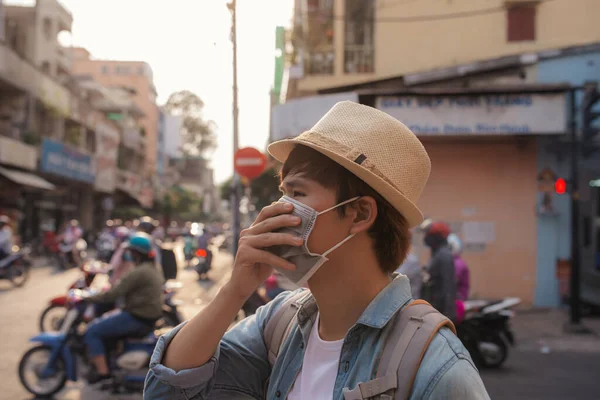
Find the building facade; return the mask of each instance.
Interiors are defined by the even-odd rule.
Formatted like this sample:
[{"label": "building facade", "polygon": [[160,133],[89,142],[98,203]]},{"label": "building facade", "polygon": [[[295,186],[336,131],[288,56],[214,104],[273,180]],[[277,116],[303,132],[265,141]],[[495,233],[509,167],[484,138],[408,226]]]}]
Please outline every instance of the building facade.
[{"label": "building facade", "polygon": [[[487,298],[518,296],[525,304],[539,306],[558,305],[562,281],[557,276],[561,267],[570,257],[568,197],[553,195],[553,184],[547,178],[568,173],[566,156],[547,150],[566,138],[570,118],[569,90],[586,79],[600,79],[592,53],[600,34],[600,28],[586,15],[600,6],[597,2],[490,1],[485,3],[466,0],[439,3],[434,11],[423,2],[325,1],[298,0],[291,41],[295,48],[288,66],[286,103],[274,107],[272,114],[272,140],[294,136],[309,128],[337,101],[352,100],[380,109],[404,122],[419,136],[431,157],[433,173],[419,203],[427,217],[448,221],[465,243],[464,257],[472,270],[472,297]],[[416,233],[412,246],[424,262],[430,256]],[[596,269],[592,246],[588,246],[588,270]]]},{"label": "building facade", "polygon": [[151,181],[157,167],[158,145],[159,110],[156,104],[157,93],[153,81],[153,76],[151,68],[146,62],[134,61],[99,60],[93,59],[88,51],[82,48],[76,48],[72,50],[73,66],[73,74],[79,76],[89,76],[104,86],[111,88],[118,88],[129,92],[135,103],[141,110],[144,115],[140,121],[143,128],[142,133],[144,137],[146,153],[145,160],[144,193],[152,203]]}]

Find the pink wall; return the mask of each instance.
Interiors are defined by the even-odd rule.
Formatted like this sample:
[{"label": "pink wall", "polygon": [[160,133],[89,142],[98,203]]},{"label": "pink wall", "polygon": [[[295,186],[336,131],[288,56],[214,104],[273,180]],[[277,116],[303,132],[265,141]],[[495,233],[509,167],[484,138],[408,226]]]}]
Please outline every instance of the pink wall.
[{"label": "pink wall", "polygon": [[536,181],[536,145],[535,138],[520,139],[509,137],[476,139],[458,138],[425,139],[424,143],[432,161],[432,171],[430,180],[419,203],[426,216],[452,222],[479,221],[494,222],[495,240],[481,252],[465,251],[464,256],[471,270],[471,295],[479,297],[496,297],[515,296],[520,297],[524,304],[532,305],[535,287],[537,242],[535,205],[537,192]]}]

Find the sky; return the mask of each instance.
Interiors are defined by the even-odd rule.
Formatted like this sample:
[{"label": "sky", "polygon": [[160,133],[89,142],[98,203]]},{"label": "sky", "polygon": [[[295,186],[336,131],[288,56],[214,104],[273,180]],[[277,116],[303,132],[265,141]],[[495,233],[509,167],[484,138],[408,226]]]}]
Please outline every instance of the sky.
[{"label": "sky", "polygon": [[[218,126],[218,147],[212,158],[216,181],[221,182],[232,174],[233,155],[232,110],[232,45],[230,39],[231,15],[224,0],[59,0],[71,12],[73,19],[72,45],[88,48],[94,58],[145,61],[151,65],[158,94],[158,103],[163,104],[172,92],[187,89],[199,95],[205,103],[206,118],[214,120]],[[267,142],[269,123],[269,91],[273,82],[275,49],[275,27],[279,25],[289,26],[293,9],[293,0],[238,0],[238,67],[240,146],[253,146],[263,150]]]}]

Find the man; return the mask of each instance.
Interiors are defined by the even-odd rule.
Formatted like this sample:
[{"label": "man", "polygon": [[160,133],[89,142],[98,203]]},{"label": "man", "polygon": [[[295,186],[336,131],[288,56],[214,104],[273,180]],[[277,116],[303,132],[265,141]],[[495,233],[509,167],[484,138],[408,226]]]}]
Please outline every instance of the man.
[{"label": "man", "polygon": [[12,249],[13,243],[13,238],[12,231],[10,227],[10,218],[1,214],[0,219],[0,260],[10,255]]},{"label": "man", "polygon": [[[264,208],[254,223],[242,233],[231,277],[212,301],[191,320],[160,339],[151,361],[145,392],[145,399],[325,399],[364,398],[360,384],[372,380],[378,372],[390,327],[411,301],[410,284],[405,276],[391,277],[407,254],[410,243],[409,229],[422,222],[422,214],[415,205],[428,179],[430,164],[426,151],[413,133],[401,123],[383,112],[351,102],[337,103],[312,129],[293,139],[275,143],[269,146],[270,153],[284,164],[281,171],[281,189],[285,196],[278,202]],[[410,399],[451,399],[472,400],[489,398],[469,355],[460,342],[449,330],[444,328],[430,342],[410,389]],[[285,292],[228,331],[228,327],[243,303],[272,273],[274,267],[302,287],[308,279],[309,291]],[[269,323],[282,310],[293,310],[293,324],[281,326],[290,332],[275,355],[267,335]],[[288,301],[299,295],[306,296],[289,308]],[[384,380],[378,385],[385,390],[392,380]],[[365,388],[365,396],[374,394]]]},{"label": "man", "polygon": [[122,311],[108,314],[89,325],[85,337],[85,342],[88,348],[95,371],[88,379],[89,383],[95,383],[112,378],[106,361],[104,340],[111,338],[117,338],[135,335],[140,336],[149,333],[153,330],[155,322],[162,317],[163,293],[163,278],[161,273],[155,268],[151,237],[143,233],[137,233],[130,238],[123,258],[136,266],[118,283],[107,292],[89,297],[85,300],[94,304],[114,303],[118,298],[124,298],[124,306]]},{"label": "man", "polygon": [[406,258],[406,259],[398,269],[397,272],[401,274],[406,275],[409,280],[411,288],[411,292],[413,299],[417,299],[421,298],[422,276],[422,267],[416,254],[411,251]]},{"label": "man", "polygon": [[456,320],[456,284],[454,260],[451,250],[448,244],[447,239],[451,231],[447,224],[440,222],[434,222],[424,228],[425,230],[424,242],[431,250],[431,258],[429,264],[425,267],[429,277],[426,287],[424,298],[428,301],[438,310],[452,320]]}]

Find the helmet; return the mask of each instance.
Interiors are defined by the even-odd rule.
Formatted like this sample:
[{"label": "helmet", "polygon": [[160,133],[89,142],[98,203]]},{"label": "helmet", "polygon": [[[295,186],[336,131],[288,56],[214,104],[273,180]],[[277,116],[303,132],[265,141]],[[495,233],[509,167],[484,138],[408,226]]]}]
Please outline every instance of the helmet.
[{"label": "helmet", "polygon": [[150,234],[153,232],[157,225],[156,221],[152,219],[152,218],[148,216],[145,216],[135,221],[134,225],[138,231],[144,232],[145,233]]},{"label": "helmet", "polygon": [[127,228],[123,226],[118,226],[115,231],[115,235],[117,238],[122,240],[128,237],[130,233],[128,228]]},{"label": "helmet", "polygon": [[463,252],[462,251],[463,246],[462,243],[461,239],[455,233],[451,233],[448,237],[447,239],[448,243],[450,246],[453,255],[458,255]]},{"label": "helmet", "polygon": [[429,227],[427,231],[428,236],[429,235],[438,235],[445,239],[447,239],[451,232],[451,231],[449,227],[446,223],[442,222],[433,222]]},{"label": "helmet", "polygon": [[70,226],[75,227],[79,226],[79,222],[75,219],[72,219],[70,222]]},{"label": "helmet", "polygon": [[151,256],[152,250],[152,239],[147,233],[138,232],[131,236],[126,247],[132,250],[136,251],[144,255]]},{"label": "helmet", "polygon": [[3,215],[1,216],[0,217],[0,227],[11,224],[10,223],[10,218],[7,216]]}]

